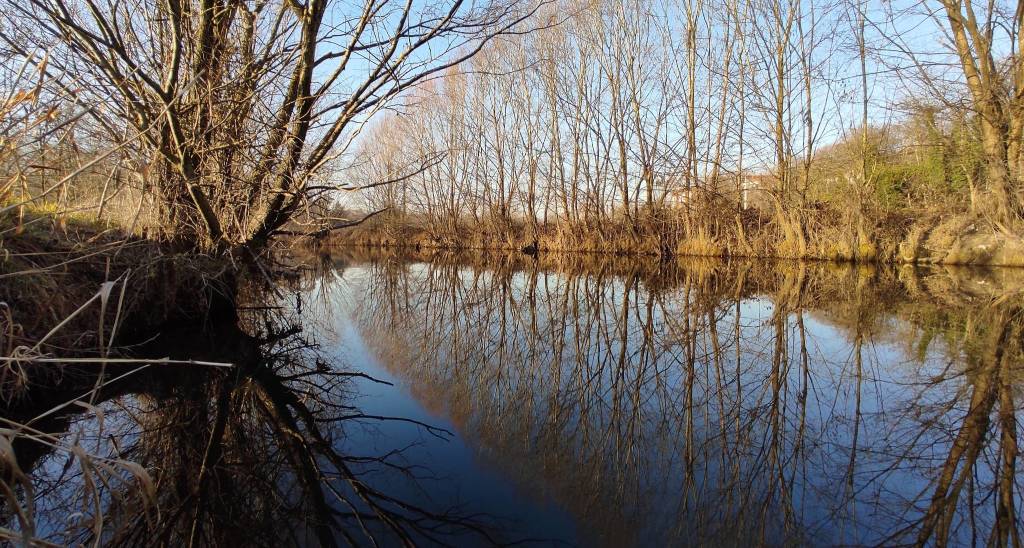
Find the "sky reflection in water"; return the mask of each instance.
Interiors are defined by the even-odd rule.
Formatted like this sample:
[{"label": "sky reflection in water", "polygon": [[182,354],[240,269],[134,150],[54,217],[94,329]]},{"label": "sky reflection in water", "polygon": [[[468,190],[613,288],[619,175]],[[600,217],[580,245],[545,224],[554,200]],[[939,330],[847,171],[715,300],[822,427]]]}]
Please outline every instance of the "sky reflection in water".
[{"label": "sky reflection in water", "polygon": [[[582,545],[734,545],[1019,544],[1021,478],[1018,451],[1024,332],[1024,274],[1014,270],[891,269],[796,263],[651,262],[541,258],[435,259],[430,262],[326,257],[321,267],[279,290],[278,308],[245,308],[239,324],[185,326],[138,350],[148,355],[235,362],[233,369],[151,367],[123,372],[124,380],[105,384],[91,406],[69,406],[31,425],[96,456],[91,462],[51,445],[15,441],[18,464],[27,475],[12,484],[23,496],[32,485],[34,531],[57,544],[188,545],[304,546],[410,542],[479,545],[489,540]],[[6,418],[25,422],[97,383],[87,370],[73,368],[58,390],[36,385],[24,399],[8,403]],[[121,461],[137,462],[149,472],[155,488],[149,501]],[[11,531],[26,527],[0,498],[1,525]]]},{"label": "sky reflection in water", "polygon": [[406,423],[385,423],[346,439],[353,448],[372,443],[377,450],[406,448],[405,458],[439,476],[414,487],[381,478],[382,483],[429,506],[461,501],[466,509],[505,517],[506,539],[546,538],[590,545],[739,544],[758,543],[869,544],[947,540],[957,543],[1014,542],[1020,528],[1016,449],[1022,320],[1018,298],[989,290],[1014,277],[1005,273],[913,272],[789,264],[774,268],[747,264],[698,263],[678,268],[613,265],[548,269],[527,265],[470,266],[456,262],[415,263],[387,260],[350,266],[320,281],[306,298],[326,311],[328,352],[370,374],[397,383],[395,388],[363,382],[359,404],[368,413],[412,418],[447,428],[457,435],[447,442]]}]

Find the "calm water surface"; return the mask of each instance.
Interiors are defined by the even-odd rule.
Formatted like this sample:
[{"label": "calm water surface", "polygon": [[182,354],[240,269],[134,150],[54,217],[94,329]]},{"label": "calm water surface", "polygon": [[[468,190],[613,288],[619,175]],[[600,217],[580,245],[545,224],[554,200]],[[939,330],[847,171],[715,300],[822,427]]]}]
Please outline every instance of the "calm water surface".
[{"label": "calm water surface", "polygon": [[469,510],[501,517],[506,538],[589,545],[771,544],[866,545],[902,543],[1018,544],[1021,482],[1016,447],[1019,431],[1022,317],[1017,273],[856,269],[838,266],[699,262],[676,265],[599,264],[558,268],[527,264],[470,266],[456,261],[425,263],[386,260],[348,265],[317,280],[305,297],[327,320],[320,328],[327,352],[394,387],[361,381],[359,405],[366,413],[415,419],[447,429],[452,436],[435,436],[412,424],[391,421],[346,439],[352,449],[372,445],[376,451],[404,450],[404,457],[428,473],[414,485],[382,478],[388,488],[436,509],[457,503]]},{"label": "calm water surface", "polygon": [[[582,259],[436,258],[428,262],[335,256],[273,294],[257,293],[238,324],[164,333],[141,353],[233,362],[234,369],[148,367],[129,370],[84,404],[39,415],[75,391],[32,393],[7,415],[54,436],[13,446],[22,475],[4,484],[36,504],[33,515],[19,516],[0,498],[0,525],[62,544],[299,546],[397,543],[479,545],[495,542],[595,546],[768,545],[1020,545],[1022,477],[1018,448],[1024,380],[1024,273],[1012,270],[894,269],[794,263],[688,261],[672,263]],[[152,484],[141,491],[125,461],[148,469]],[[95,377],[83,376],[80,388],[94,387]]]}]

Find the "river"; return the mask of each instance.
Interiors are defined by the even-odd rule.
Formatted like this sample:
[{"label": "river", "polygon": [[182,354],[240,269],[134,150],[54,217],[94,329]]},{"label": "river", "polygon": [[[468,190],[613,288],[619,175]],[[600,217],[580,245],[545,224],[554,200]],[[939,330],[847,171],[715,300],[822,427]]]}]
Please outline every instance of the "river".
[{"label": "river", "polygon": [[[66,430],[85,446],[116,454],[151,469],[157,513],[120,502],[113,487],[105,497],[103,542],[129,544],[159,533],[161,541],[238,542],[259,545],[365,544],[371,536],[393,543],[480,545],[496,542],[583,546],[1019,544],[1022,476],[1017,450],[1024,370],[1024,271],[989,269],[862,267],[821,263],[687,260],[669,262],[573,257],[408,257],[337,254],[271,299],[280,312],[278,337],[259,306],[242,316],[262,350],[259,367],[210,379],[166,374],[113,391],[94,407],[67,418]],[[88,473],[71,474],[58,452],[26,463],[42,503],[38,528],[60,542],[91,538],[95,520],[70,525],[56,514],[81,498]]]}]

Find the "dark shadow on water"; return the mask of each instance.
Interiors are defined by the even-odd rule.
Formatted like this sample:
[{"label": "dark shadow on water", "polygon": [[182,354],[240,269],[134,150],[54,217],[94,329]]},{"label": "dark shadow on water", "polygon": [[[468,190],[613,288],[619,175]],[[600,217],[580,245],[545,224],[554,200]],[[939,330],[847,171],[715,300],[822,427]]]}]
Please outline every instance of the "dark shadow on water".
[{"label": "dark shadow on water", "polygon": [[[367,376],[330,359],[302,331],[301,316],[261,305],[236,320],[212,324],[168,326],[158,337],[134,348],[136,355],[235,363],[231,368],[190,365],[109,366],[101,389],[91,396],[98,375],[74,370],[52,386],[37,386],[5,408],[4,419],[26,425],[20,429],[38,435],[16,436],[5,430],[5,439],[12,439],[17,468],[28,477],[24,482],[8,471],[4,484],[23,502],[27,496],[33,504],[12,505],[9,499],[2,501],[3,526],[10,531],[32,530],[40,540],[60,545],[165,546],[310,546],[456,543],[497,544],[504,538],[491,518],[445,507],[423,508],[380,490],[363,478],[382,469],[411,479],[424,475],[402,460],[402,453],[380,454],[341,450],[350,422],[386,421],[389,417],[367,417],[351,404],[352,379]],[[413,425],[442,440],[451,434],[428,425]],[[17,506],[33,510],[18,518]]]}]

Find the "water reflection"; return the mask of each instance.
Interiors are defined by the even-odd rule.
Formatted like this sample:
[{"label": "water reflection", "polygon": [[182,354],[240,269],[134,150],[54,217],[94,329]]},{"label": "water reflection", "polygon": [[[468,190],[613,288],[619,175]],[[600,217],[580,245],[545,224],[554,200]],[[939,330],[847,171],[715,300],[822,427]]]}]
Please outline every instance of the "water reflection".
[{"label": "water reflection", "polygon": [[476,266],[456,260],[421,263],[385,260],[351,268],[329,289],[341,295],[367,344],[423,405],[447,416],[484,462],[539,499],[553,498],[574,517],[583,544],[972,544],[1019,545],[1020,523],[1017,448],[1022,346],[1021,279],[1016,273],[894,270],[795,264],[776,266],[710,263],[676,265],[488,263]]},{"label": "water reflection", "polygon": [[[13,439],[14,462],[4,462],[0,507],[0,540],[45,545],[177,546],[319,546],[428,543],[437,539],[461,538],[476,543],[493,541],[490,523],[462,513],[422,508],[375,487],[365,479],[379,470],[415,475],[399,455],[341,450],[348,431],[358,423],[381,421],[388,417],[368,417],[351,405],[352,379],[365,376],[328,358],[303,333],[296,307],[257,306],[238,319],[172,328],[136,350],[142,355],[234,363],[230,369],[189,366],[111,367],[100,391],[90,396],[97,375],[69,368],[61,383],[37,386],[4,409],[4,425],[24,424],[0,431],[4,440]],[[444,430],[423,427],[430,434],[446,438]],[[78,399],[76,404],[60,409],[55,404]]]},{"label": "water reflection", "polygon": [[[96,386],[95,373],[68,373],[57,387],[35,386],[25,398],[5,403],[2,419],[31,425],[35,441],[1,430],[13,442],[17,467],[4,462],[0,531],[8,539],[27,529],[55,544],[272,546],[434,544],[475,545],[524,540],[595,545],[963,544],[1019,546],[1021,490],[1018,457],[1024,275],[1015,272],[854,268],[831,265],[700,262],[666,263],[613,260],[436,257],[424,263],[398,257],[323,257],[319,268],[273,293],[254,292],[254,306],[223,322],[179,327],[138,348],[141,355],[233,362],[232,370],[192,367],[112,368],[100,393],[34,420],[41,413]],[[143,482],[128,462],[146,468],[149,480]],[[395,379],[397,386],[381,385],[369,376]]]}]

